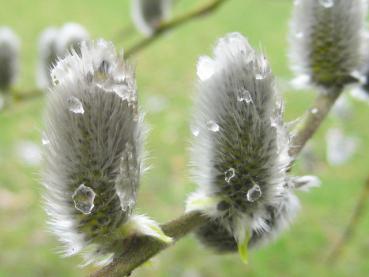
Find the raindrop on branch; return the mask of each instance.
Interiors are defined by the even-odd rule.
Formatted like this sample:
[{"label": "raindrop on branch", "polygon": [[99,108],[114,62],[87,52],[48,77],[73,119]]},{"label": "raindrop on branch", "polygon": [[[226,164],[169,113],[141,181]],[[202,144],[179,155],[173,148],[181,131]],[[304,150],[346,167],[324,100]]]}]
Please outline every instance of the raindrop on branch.
[{"label": "raindrop on branch", "polygon": [[315,115],[318,114],[319,111],[318,108],[313,108],[311,111],[311,113]]}]

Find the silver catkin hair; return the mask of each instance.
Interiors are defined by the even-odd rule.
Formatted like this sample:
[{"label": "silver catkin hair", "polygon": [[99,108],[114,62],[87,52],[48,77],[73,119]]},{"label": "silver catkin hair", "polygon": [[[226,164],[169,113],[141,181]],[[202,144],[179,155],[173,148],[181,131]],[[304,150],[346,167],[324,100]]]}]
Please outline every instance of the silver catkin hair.
[{"label": "silver catkin hair", "polygon": [[209,218],[209,222],[197,230],[197,235],[204,244],[220,252],[237,250],[242,244],[252,246],[264,244],[272,239],[289,225],[299,209],[299,202],[292,190],[295,185],[287,175],[287,169],[291,160],[288,154],[289,144],[289,135],[283,120],[283,103],[274,86],[274,78],[266,58],[251,47],[245,37],[238,33],[231,33],[220,39],[215,46],[213,57],[200,57],[197,68],[198,78],[198,95],[196,99],[194,116],[192,124],[193,139],[191,164],[193,169],[193,179],[200,188],[187,199],[187,211],[199,210]]},{"label": "silver catkin hair", "polygon": [[351,82],[356,81],[356,72],[361,70],[366,41],[363,38],[365,27],[365,20],[367,9],[367,0],[332,0],[328,1],[316,0],[296,0],[294,3],[293,15],[290,24],[290,33],[289,37],[291,66],[296,75],[303,75],[309,78],[311,84],[324,88],[341,87]]},{"label": "silver catkin hair", "polygon": [[[63,251],[64,255],[84,254],[87,263],[107,264],[113,257],[123,251],[123,247],[117,241],[131,232],[150,234],[155,223],[143,216],[133,215],[140,178],[143,171],[143,117],[138,108],[135,78],[132,67],[124,61],[122,55],[117,54],[112,43],[99,40],[95,42],[82,42],[79,54],[73,50],[57,63],[51,74],[54,84],[47,98],[44,138],[45,143],[43,175],[46,209],[51,227],[64,245]],[[151,236],[162,236],[155,233]]]}]

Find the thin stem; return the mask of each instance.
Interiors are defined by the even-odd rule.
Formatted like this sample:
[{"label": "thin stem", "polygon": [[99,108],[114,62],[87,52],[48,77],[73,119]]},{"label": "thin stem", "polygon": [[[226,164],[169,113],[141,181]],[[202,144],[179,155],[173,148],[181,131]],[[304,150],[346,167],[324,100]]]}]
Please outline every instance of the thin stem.
[{"label": "thin stem", "polygon": [[294,158],[299,154],[309,139],[313,136],[320,126],[333,106],[343,90],[342,88],[336,88],[328,91],[324,93],[320,93],[316,98],[311,108],[306,111],[305,117],[303,121],[299,126],[296,135],[292,139],[291,147],[289,151],[290,156]]},{"label": "thin stem", "polygon": [[22,101],[35,98],[38,97],[42,96],[45,94],[40,90],[30,90],[30,91],[19,93],[21,92],[15,91],[13,93],[13,98],[15,102]]},{"label": "thin stem", "polygon": [[44,93],[42,91],[38,90],[30,90],[26,92],[21,92],[17,90],[13,89],[11,89],[7,94],[5,98],[6,98],[6,103],[3,109],[0,109],[0,112],[6,110],[8,110],[11,106],[11,104],[25,101],[31,99],[39,97],[44,95]]},{"label": "thin stem", "polygon": [[[112,262],[112,263],[91,275],[91,277],[110,276],[128,276],[133,270],[141,265],[152,257],[171,245],[160,242],[149,237],[142,237],[134,236],[128,238],[122,242],[126,250],[123,255]],[[164,233],[173,238],[175,242],[207,221],[199,212],[193,212],[184,215],[172,221],[162,225],[161,227]]]},{"label": "thin stem", "polygon": [[126,40],[131,37],[135,34],[135,28],[133,24],[131,23],[125,27],[114,35],[112,39],[113,41],[117,41],[123,38]]},{"label": "thin stem", "polygon": [[198,17],[206,15],[215,10],[228,0],[213,0],[208,3],[196,9],[185,14],[179,16],[169,21],[163,23],[158,27],[153,35],[149,37],[146,37],[139,41],[130,48],[125,52],[125,56],[128,57],[145,48],[150,45],[162,36],[162,35],[170,30],[175,28]]},{"label": "thin stem", "polygon": [[[147,237],[136,237],[125,240],[130,242],[129,249],[120,257],[109,265],[103,268],[90,276],[95,277],[109,276],[113,277],[124,276],[128,275],[136,268],[149,259],[157,254],[161,251],[170,246],[159,243]],[[295,159],[301,151],[308,140],[312,137],[319,127],[340,95],[343,90],[338,88],[325,93],[319,94],[315,100],[312,106],[307,112],[304,122],[300,126],[298,131],[292,142],[294,146],[288,151]],[[176,241],[197,228],[206,222],[206,218],[197,213],[190,213],[161,226],[166,235],[173,237]],[[291,167],[294,162],[293,160]]]},{"label": "thin stem", "polygon": [[328,256],[327,262],[332,264],[336,262],[339,257],[342,253],[345,245],[350,241],[354,234],[365,211],[365,210],[369,196],[369,176],[359,197],[355,208],[350,220],[344,230],[342,236]]}]

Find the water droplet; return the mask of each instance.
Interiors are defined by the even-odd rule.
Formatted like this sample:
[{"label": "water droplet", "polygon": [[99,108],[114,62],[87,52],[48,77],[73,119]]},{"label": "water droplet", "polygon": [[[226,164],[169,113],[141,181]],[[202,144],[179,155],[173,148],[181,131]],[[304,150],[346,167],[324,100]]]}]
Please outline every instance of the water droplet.
[{"label": "water droplet", "polygon": [[252,102],[253,102],[251,95],[249,91],[245,89],[242,89],[239,93],[238,97],[237,95],[237,100],[240,102],[246,102],[248,104]]},{"label": "water droplet", "polygon": [[212,58],[205,56],[203,56],[199,58],[197,66],[197,74],[200,80],[203,81],[207,80],[207,79],[211,78],[215,71],[215,61],[211,59]]},{"label": "water droplet", "polygon": [[110,92],[112,92],[118,95],[123,100],[130,100],[131,92],[131,91],[128,85],[124,83],[104,82],[102,83],[98,83],[96,86],[101,89]]},{"label": "water droplet", "polygon": [[68,104],[68,109],[72,112],[78,114],[83,114],[84,112],[84,110],[83,105],[79,99],[73,96],[72,96],[67,99]]},{"label": "water droplet", "polygon": [[318,108],[313,108],[311,111],[312,114],[318,114],[319,111]]},{"label": "water droplet", "polygon": [[210,120],[206,123],[208,130],[209,130],[213,132],[218,132],[219,130],[220,129],[218,124],[212,120]]},{"label": "water droplet", "polygon": [[191,130],[192,134],[196,137],[199,135],[200,131],[200,129],[196,126],[191,126]]},{"label": "water droplet", "polygon": [[42,144],[44,145],[48,145],[50,142],[45,132],[43,132],[42,135]]},{"label": "water droplet", "polygon": [[84,214],[90,214],[94,207],[94,201],[96,194],[90,187],[86,186],[82,183],[75,191],[72,196],[72,198],[74,202],[75,208]]},{"label": "water droplet", "polygon": [[230,168],[224,173],[225,179],[225,181],[228,183],[230,183],[232,178],[236,177],[235,176],[235,170],[234,168]]},{"label": "water droplet", "polygon": [[258,73],[259,74],[255,74],[255,79],[258,80],[262,80],[266,77],[262,74]]},{"label": "water droplet", "polygon": [[262,196],[262,192],[261,191],[260,186],[255,183],[251,189],[249,189],[246,196],[247,196],[247,201],[251,202],[255,202],[256,201]]},{"label": "water droplet", "polygon": [[320,5],[324,7],[325,8],[330,8],[334,6],[334,0],[319,0]]}]

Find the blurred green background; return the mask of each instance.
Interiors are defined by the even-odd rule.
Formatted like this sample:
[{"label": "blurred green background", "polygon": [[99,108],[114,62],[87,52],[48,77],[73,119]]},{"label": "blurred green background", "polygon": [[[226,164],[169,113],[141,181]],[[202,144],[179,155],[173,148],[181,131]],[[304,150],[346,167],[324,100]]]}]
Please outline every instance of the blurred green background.
[{"label": "blurred green background", "polygon": [[[322,178],[322,187],[307,193],[299,193],[303,208],[294,225],[275,242],[259,250],[252,252],[249,265],[243,265],[237,255],[217,256],[200,246],[192,236],[183,239],[177,245],[155,257],[150,265],[146,265],[134,272],[132,276],[220,277],[228,276],[369,276],[369,211],[364,217],[355,235],[336,264],[328,266],[324,260],[349,218],[369,170],[369,130],[368,126],[369,108],[366,103],[354,102],[354,112],[350,120],[343,123],[332,117],[328,119],[313,140],[317,158],[313,172],[304,172],[300,163],[294,169],[294,174],[315,174]],[[147,113],[146,121],[152,129],[146,142],[152,168],[143,179],[138,202],[138,212],[148,214],[160,222],[164,222],[182,213],[186,196],[196,188],[189,178],[188,153],[191,137],[189,128],[192,100],[195,89],[195,65],[199,55],[209,54],[217,38],[229,32],[239,31],[247,36],[252,44],[265,52],[279,81],[293,77],[288,68],[287,45],[288,24],[293,0],[230,0],[215,13],[202,19],[193,21],[167,34],[151,46],[130,59],[137,68],[137,80],[141,105]],[[56,254],[58,245],[54,236],[47,231],[45,214],[42,208],[42,189],[40,183],[39,165],[29,165],[20,158],[19,148],[30,140],[41,147],[42,114],[44,103],[42,96],[15,104],[0,112],[0,276],[83,276],[95,268],[79,268],[80,258],[62,258]],[[140,35],[117,41],[116,37],[120,30],[131,24],[129,4],[128,0],[92,0],[86,1],[64,0],[0,0],[0,25],[10,25],[22,39],[21,77],[17,87],[19,91],[27,91],[35,88],[35,70],[37,59],[37,41],[39,33],[46,27],[52,25],[59,26],[68,21],[77,22],[85,26],[93,38],[115,39],[118,48],[130,46]],[[338,126],[360,138],[359,150],[346,164],[338,167],[329,166],[325,161],[325,131],[332,126]],[[314,92],[300,93],[282,85],[286,103],[286,120],[292,120],[301,115],[314,98]],[[175,6],[174,15],[184,12],[207,0],[182,0]]]}]

